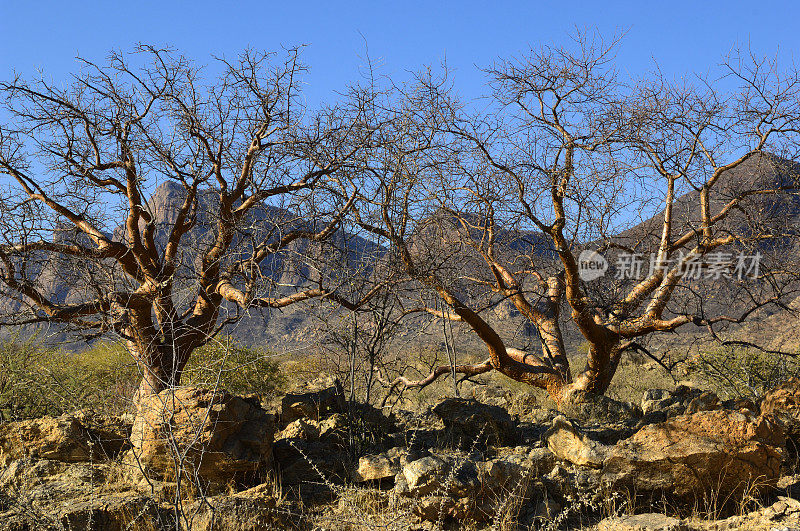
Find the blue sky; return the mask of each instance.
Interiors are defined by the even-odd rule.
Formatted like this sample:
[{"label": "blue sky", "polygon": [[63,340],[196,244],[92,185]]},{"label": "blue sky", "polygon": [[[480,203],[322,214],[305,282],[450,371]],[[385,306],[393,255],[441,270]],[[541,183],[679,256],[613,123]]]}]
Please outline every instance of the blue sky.
[{"label": "blue sky", "polygon": [[710,2],[593,2],[571,1],[549,2],[311,2],[139,1],[117,2],[15,2],[0,0],[0,79],[8,79],[13,70],[27,76],[39,68],[58,81],[77,69],[74,57],[78,54],[100,61],[110,49],[128,50],[136,42],[173,46],[200,63],[208,63],[212,54],[231,57],[247,46],[275,51],[283,45],[309,44],[304,56],[311,68],[306,95],[310,103],[333,98],[333,93],[357,77],[367,41],[371,58],[382,62],[385,74],[397,74],[445,59],[455,71],[455,83],[468,98],[482,93],[484,79],[475,67],[544,43],[568,43],[567,35],[577,28],[594,28],[607,37],[619,31],[627,31],[618,55],[617,66],[636,75],[652,67],[655,58],[664,72],[677,76],[709,70],[735,43],[749,45],[759,53],[780,53],[788,60],[800,45],[800,32],[796,31],[800,5],[788,1]]}]

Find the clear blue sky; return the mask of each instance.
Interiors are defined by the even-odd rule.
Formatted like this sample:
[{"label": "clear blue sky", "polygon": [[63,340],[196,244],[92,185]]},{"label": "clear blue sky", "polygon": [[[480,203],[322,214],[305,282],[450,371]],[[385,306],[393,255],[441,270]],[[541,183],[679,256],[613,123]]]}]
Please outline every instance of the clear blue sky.
[{"label": "clear blue sky", "polygon": [[595,28],[605,35],[627,30],[619,55],[618,67],[636,73],[652,67],[655,58],[665,72],[674,75],[710,69],[733,44],[750,44],[756,51],[772,54],[779,50],[787,60],[800,45],[800,4],[788,1],[632,2],[573,1],[543,2],[417,2],[345,2],[193,1],[61,2],[0,0],[0,79],[7,79],[14,70],[26,76],[41,68],[57,81],[76,69],[76,54],[100,61],[111,48],[127,50],[136,42],[173,46],[198,62],[208,62],[212,54],[231,57],[246,46],[276,51],[282,45],[310,44],[304,59],[311,67],[307,96],[310,103],[331,98],[333,92],[357,76],[366,38],[371,58],[381,60],[384,72],[396,74],[445,59],[456,71],[456,83],[468,97],[481,93],[483,78],[474,67],[543,43],[567,43],[567,34],[577,28]]}]

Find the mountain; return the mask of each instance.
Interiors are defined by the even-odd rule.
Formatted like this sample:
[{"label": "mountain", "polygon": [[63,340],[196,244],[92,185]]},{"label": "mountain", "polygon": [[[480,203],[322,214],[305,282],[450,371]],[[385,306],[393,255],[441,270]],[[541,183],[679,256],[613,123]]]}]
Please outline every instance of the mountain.
[{"label": "mountain", "polygon": [[[735,248],[749,253],[760,251],[766,259],[790,263],[800,256],[797,233],[800,228],[800,199],[795,193],[778,196],[755,195],[725,220],[720,230],[755,235],[766,227],[784,230],[787,237],[776,242],[758,244],[758,248]],[[477,277],[490,275],[481,256],[463,242],[463,231],[453,217],[440,211],[422,226],[411,244],[417,252],[446,257],[438,263],[442,273],[464,298],[488,303],[486,291],[462,280],[464,276]],[[280,310],[252,309],[224,332],[247,344],[262,345],[278,350],[301,346],[314,336],[320,322],[302,305],[293,305]],[[66,303],[77,302],[86,298],[91,289],[87,277],[104,275],[119,283],[120,273],[111,268],[78,266],[66,263],[46,253],[38,253],[28,266],[32,276],[55,301]],[[793,187],[800,172],[800,165],[767,154],[751,159],[720,177],[718,187],[722,193],[713,200],[712,210],[720,208],[736,194],[766,186]],[[260,273],[270,286],[280,286],[284,294],[290,292],[288,286],[302,285],[313,280],[331,259],[330,248],[295,239],[285,252],[261,263]],[[196,225],[185,237],[185,245],[176,279],[177,293],[188,303],[196,294],[191,281],[193,272],[198,266],[198,251],[209,244],[217,207],[214,193],[201,195]],[[252,248],[247,234],[265,235],[294,228],[318,229],[325,220],[305,220],[294,214],[292,208],[264,205],[255,210],[243,223],[233,246],[238,256],[245,256]],[[539,266],[554,267],[557,260],[550,241],[538,232],[503,227],[498,233],[499,252],[506,256],[532,255]],[[157,223],[155,244],[163,249],[185,193],[183,187],[173,182],[166,182],[157,188],[146,204]],[[629,247],[646,257],[656,250],[662,229],[663,209],[611,238],[615,244]],[[493,309],[486,316],[514,346],[524,347],[536,337],[513,306],[495,296]],[[676,295],[679,304],[695,305],[694,309],[735,311],[737,307],[728,302],[751,287],[731,282],[705,284],[707,296],[699,301],[690,291]],[[755,313],[758,323],[746,325],[738,337],[782,337],[788,334],[785,324],[797,320],[785,310]],[[690,189],[675,200],[673,235],[698,229],[700,217],[698,192]],[[348,243],[348,255],[335,257],[354,265],[382,256],[385,252],[373,242],[340,230],[333,237],[336,244]],[[618,252],[607,253],[612,269],[603,280],[585,284],[596,300],[609,302],[631,285],[613,278],[613,266]],[[679,334],[669,334],[670,344],[683,348],[696,338],[691,326]],[[37,327],[53,341],[65,342],[71,337],[69,329]],[[83,239],[76,231],[64,228],[53,233],[54,241],[73,241]],[[457,331],[464,349],[482,349],[472,333]],[[572,350],[576,350],[583,338],[566,322],[565,336]],[[441,329],[436,325],[428,332],[418,330],[418,341],[439,342]],[[4,311],[19,311],[23,304],[6,300],[3,304]],[[109,232],[118,242],[124,238],[124,230],[118,226]],[[579,248],[599,248],[608,241],[578,244]],[[391,267],[391,257],[387,255],[376,262],[380,267]],[[294,258],[309,255],[315,256],[315,266]],[[661,338],[652,343],[659,348],[667,348]],[[799,292],[794,305],[800,308]],[[38,328],[27,327],[26,334]],[[412,298],[418,295],[412,291],[407,294]],[[231,305],[225,311],[235,311]]]},{"label": "mountain", "polygon": [[[277,296],[292,293],[292,286],[311,285],[333,260],[347,260],[354,266],[379,252],[378,247],[369,241],[339,230],[331,236],[332,245],[315,243],[304,239],[295,239],[279,253],[267,257],[261,264],[257,277],[262,279],[260,295]],[[97,279],[107,285],[130,288],[125,276],[114,263],[89,264],[84,261],[64,259],[52,253],[36,252],[24,264],[29,277],[49,299],[61,304],[73,304],[95,297],[93,286]],[[300,345],[313,332],[314,322],[302,305],[293,305],[280,309],[249,309],[237,322],[225,329],[225,333],[246,344],[257,344],[278,349]],[[211,190],[200,195],[195,225],[183,238],[177,259],[179,265],[173,280],[175,285],[175,302],[181,312],[190,306],[196,297],[195,278],[200,266],[200,257],[213,241],[218,208],[218,196]],[[318,231],[329,222],[329,218],[305,220],[288,208],[259,204],[238,225],[227,261],[250,256],[254,242],[264,238],[273,241],[292,230]],[[155,221],[154,241],[159,252],[163,252],[186,192],[182,185],[168,180],[156,188],[144,206]],[[66,325],[21,326],[21,333],[25,336],[39,332],[48,342],[82,348],[80,343],[74,343],[72,331]],[[76,229],[66,227],[53,231],[52,238],[55,243],[76,243],[89,244],[86,237]],[[3,297],[0,309],[4,315],[19,313],[26,307],[23,302]],[[114,241],[125,241],[126,231],[122,225],[107,232]],[[235,315],[236,307],[230,303],[222,308],[222,318]],[[335,250],[343,247],[346,241],[348,250],[342,257]],[[7,327],[4,333],[15,333]],[[299,259],[311,255],[311,260]]]}]

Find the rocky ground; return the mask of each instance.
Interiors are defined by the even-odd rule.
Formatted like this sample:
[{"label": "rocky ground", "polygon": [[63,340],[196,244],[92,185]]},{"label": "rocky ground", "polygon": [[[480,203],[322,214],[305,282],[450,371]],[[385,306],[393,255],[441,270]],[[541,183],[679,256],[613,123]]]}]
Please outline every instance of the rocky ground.
[{"label": "rocky ground", "polygon": [[767,394],[761,401],[721,401],[712,393],[683,386],[673,390],[649,390],[637,405],[586,394],[560,412],[526,405],[501,388],[483,387],[471,399],[449,398],[422,412],[385,412],[366,405],[348,403],[337,380],[321,379],[282,397],[280,404],[261,404],[257,397],[241,397],[195,388],[166,392],[141,404],[137,414],[108,418],[86,412],[0,424],[0,525],[4,529],[347,529],[616,529],[645,530],[800,529],[800,476],[795,476],[800,426],[800,381],[793,380]]}]

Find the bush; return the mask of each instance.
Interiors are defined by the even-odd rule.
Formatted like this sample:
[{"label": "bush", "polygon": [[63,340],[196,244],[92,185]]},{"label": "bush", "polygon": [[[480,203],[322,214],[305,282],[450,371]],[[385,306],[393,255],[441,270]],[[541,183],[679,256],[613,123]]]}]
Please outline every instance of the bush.
[{"label": "bush", "polygon": [[[17,420],[48,415],[55,416],[80,409],[86,409],[105,414],[118,414],[129,410],[132,398],[141,380],[140,370],[125,347],[115,342],[98,342],[77,353],[46,347],[35,336],[27,340],[10,339],[0,341],[0,421]],[[182,382],[186,385],[223,388],[234,394],[256,394],[268,396],[275,393],[284,383],[278,365],[264,351],[243,346],[230,340],[222,340],[205,346],[195,351],[186,368]]]},{"label": "bush", "polygon": [[766,353],[759,350],[733,347],[725,347],[702,352],[696,356],[689,369],[698,374],[704,385],[715,390],[723,398],[744,398],[757,399],[767,391],[792,377],[800,375],[800,362],[795,357]]},{"label": "bush", "polygon": [[255,394],[268,397],[275,394],[285,383],[278,364],[274,359],[275,355],[261,349],[245,346],[229,338],[225,338],[211,342],[195,351],[185,369],[181,384],[206,387],[218,387],[236,395]]},{"label": "bush", "polygon": [[0,412],[3,420],[15,420],[50,415],[56,416],[68,411],[87,409],[113,414],[125,411],[137,386],[139,375],[136,365],[123,347],[112,343],[98,343],[79,353],[63,351],[43,346],[36,336],[24,341],[11,339],[0,341]]}]

